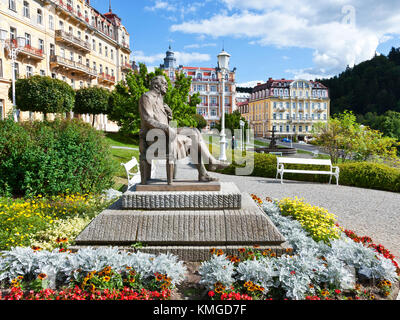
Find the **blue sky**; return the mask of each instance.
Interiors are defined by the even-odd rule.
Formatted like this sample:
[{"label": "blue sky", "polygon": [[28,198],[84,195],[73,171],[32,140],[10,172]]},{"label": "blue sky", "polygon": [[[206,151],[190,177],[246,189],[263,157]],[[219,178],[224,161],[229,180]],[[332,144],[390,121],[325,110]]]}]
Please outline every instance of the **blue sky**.
[{"label": "blue sky", "polygon": [[[333,76],[344,70],[347,65],[351,66],[371,58],[377,52],[387,55],[391,47],[400,47],[400,2],[396,0],[328,0],[322,1],[308,0],[129,0],[112,0],[113,11],[120,16],[131,36],[132,58],[138,62],[143,62],[151,68],[162,63],[165,53],[170,43],[177,56],[178,63],[187,66],[216,67],[217,57],[224,43],[225,50],[231,54],[231,68],[237,67],[237,80],[239,84],[255,81],[266,81],[269,77],[290,79],[297,78],[313,79]],[[108,12],[109,0],[91,0],[92,5],[101,12]]]}]

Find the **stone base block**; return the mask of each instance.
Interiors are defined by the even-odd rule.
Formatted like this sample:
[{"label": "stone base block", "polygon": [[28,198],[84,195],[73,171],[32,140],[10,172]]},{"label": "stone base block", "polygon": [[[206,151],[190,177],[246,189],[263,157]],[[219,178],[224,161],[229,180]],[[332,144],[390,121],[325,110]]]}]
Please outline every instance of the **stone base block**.
[{"label": "stone base block", "polygon": [[210,182],[188,181],[174,181],[172,185],[168,185],[165,181],[155,180],[150,180],[147,185],[136,185],[136,191],[139,192],[183,192],[183,191],[187,192],[202,191],[202,192],[207,191],[211,191],[217,192],[221,191],[221,184],[218,182]]},{"label": "stone base block", "polygon": [[227,249],[231,248],[233,255],[240,248],[258,245],[262,248],[277,250],[286,250],[285,239],[269,218],[254,202],[248,194],[242,194],[242,209],[212,210],[189,210],[167,211],[122,210],[120,201],[115,204],[92,221],[89,225],[75,240],[77,248],[84,246],[109,246],[128,247],[139,242],[146,246],[140,251],[156,253],[164,253],[169,252],[174,253],[186,261],[201,261],[210,257],[209,252],[211,248]]},{"label": "stone base block", "polygon": [[[221,189],[220,191],[192,191],[188,192],[170,191],[159,192],[155,191],[151,192],[147,191],[127,191],[122,197],[122,209],[147,210],[211,210],[234,209],[240,209],[242,204],[242,194],[234,183],[218,183]],[[150,187],[148,186],[140,186],[143,187]]]}]

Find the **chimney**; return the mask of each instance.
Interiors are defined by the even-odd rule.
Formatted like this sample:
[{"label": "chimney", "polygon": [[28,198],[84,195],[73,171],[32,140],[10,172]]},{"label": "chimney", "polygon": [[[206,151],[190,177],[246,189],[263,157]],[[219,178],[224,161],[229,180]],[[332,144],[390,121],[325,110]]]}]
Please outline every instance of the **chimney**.
[{"label": "chimney", "polygon": [[269,82],[273,80],[271,77],[268,79]]}]

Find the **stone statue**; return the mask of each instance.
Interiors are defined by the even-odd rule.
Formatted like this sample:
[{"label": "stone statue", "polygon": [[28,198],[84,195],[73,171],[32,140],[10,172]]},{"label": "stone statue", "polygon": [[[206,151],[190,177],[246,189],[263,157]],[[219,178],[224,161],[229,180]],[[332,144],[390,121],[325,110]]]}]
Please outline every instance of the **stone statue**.
[{"label": "stone statue", "polygon": [[[150,176],[151,168],[151,162],[146,156],[147,149],[151,146],[152,142],[147,141],[147,135],[150,130],[155,129],[161,129],[165,134],[167,139],[166,154],[171,157],[167,157],[167,172],[168,184],[172,184],[175,161],[183,159],[191,156],[193,162],[198,169],[200,182],[206,182],[217,181],[218,179],[211,177],[208,173],[204,163],[209,164],[209,169],[212,171],[228,166],[228,164],[220,161],[213,157],[203,139],[199,130],[194,128],[174,128],[169,125],[172,118],[172,110],[164,102],[164,97],[167,91],[168,85],[164,76],[157,76],[152,80],[150,91],[146,92],[141,98],[139,104],[139,110],[141,118],[140,145],[140,162],[142,178],[142,184],[146,184]],[[191,155],[190,153],[195,147],[197,151],[197,155]]]}]

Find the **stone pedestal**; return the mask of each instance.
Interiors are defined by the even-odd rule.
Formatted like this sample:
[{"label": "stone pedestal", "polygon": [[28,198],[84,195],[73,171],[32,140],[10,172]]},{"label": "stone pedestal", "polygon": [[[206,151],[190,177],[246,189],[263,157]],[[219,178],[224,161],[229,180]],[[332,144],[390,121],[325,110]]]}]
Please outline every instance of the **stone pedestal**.
[{"label": "stone pedestal", "polygon": [[286,240],[280,233],[269,218],[254,202],[248,194],[240,192],[234,183],[221,183],[221,192],[128,192],[112,206],[103,212],[75,239],[77,248],[84,246],[118,246],[124,249],[129,249],[134,244],[140,242],[145,246],[140,251],[157,254],[169,252],[178,256],[182,260],[190,262],[199,262],[210,258],[210,248],[223,249],[226,254],[237,254],[238,249],[255,245],[260,245],[259,250],[272,249],[278,256],[287,250]]}]

